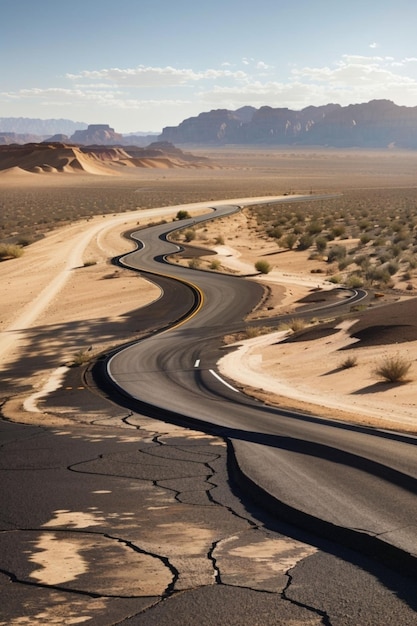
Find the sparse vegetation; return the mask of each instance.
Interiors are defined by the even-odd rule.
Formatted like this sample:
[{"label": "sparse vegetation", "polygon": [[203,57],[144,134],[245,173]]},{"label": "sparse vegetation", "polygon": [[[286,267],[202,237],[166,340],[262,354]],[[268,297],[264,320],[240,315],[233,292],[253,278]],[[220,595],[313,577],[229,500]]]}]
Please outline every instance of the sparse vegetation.
[{"label": "sparse vegetation", "polygon": [[306,323],[304,319],[300,318],[294,318],[286,322],[284,322],[279,326],[279,330],[290,330],[294,332],[297,332],[304,329],[306,327]]},{"label": "sparse vegetation", "polygon": [[255,262],[255,270],[262,274],[267,274],[272,270],[272,266],[270,265],[268,261],[262,259]]},{"label": "sparse vegetation", "polygon": [[[417,262],[415,258],[417,239],[417,189],[351,190],[339,197],[323,201],[319,209],[317,202],[283,205],[264,205],[256,208],[259,233],[264,233],[275,241],[279,233],[279,246],[302,251],[314,247],[317,255],[322,255],[323,263],[327,259],[328,265],[332,267],[330,274],[334,275],[337,268],[341,284],[370,287],[387,290],[402,282],[402,288],[407,292],[407,287],[417,276]],[[315,260],[319,258],[312,253],[308,259]]]},{"label": "sparse vegetation", "polygon": [[211,270],[217,271],[221,268],[221,264],[219,260],[218,259],[214,259],[210,262],[210,266],[209,266]]},{"label": "sparse vegetation", "polygon": [[405,382],[405,378],[411,367],[411,362],[407,359],[398,354],[393,356],[385,356],[375,368],[374,373],[378,378],[382,378],[384,381],[393,383],[398,382]]},{"label": "sparse vegetation", "polygon": [[22,256],[23,250],[22,246],[17,245],[13,244],[0,244],[0,261],[16,258]]},{"label": "sparse vegetation", "polygon": [[244,334],[246,339],[250,339],[253,338],[272,332],[272,329],[267,327],[251,326],[249,326],[245,328]]},{"label": "sparse vegetation", "polygon": [[188,211],[184,210],[179,210],[176,215],[175,221],[176,220],[182,220],[189,219],[191,216]]},{"label": "sparse vegetation", "polygon": [[184,232],[184,238],[186,242],[190,242],[194,240],[196,236],[196,232],[195,229],[189,229]]},{"label": "sparse vegetation", "polygon": [[349,369],[355,367],[357,364],[357,360],[356,356],[350,355],[344,359],[341,363],[340,365],[340,369]]},{"label": "sparse vegetation", "polygon": [[91,361],[94,355],[90,348],[86,350],[80,350],[75,353],[72,360],[70,364],[73,367],[79,367]]}]

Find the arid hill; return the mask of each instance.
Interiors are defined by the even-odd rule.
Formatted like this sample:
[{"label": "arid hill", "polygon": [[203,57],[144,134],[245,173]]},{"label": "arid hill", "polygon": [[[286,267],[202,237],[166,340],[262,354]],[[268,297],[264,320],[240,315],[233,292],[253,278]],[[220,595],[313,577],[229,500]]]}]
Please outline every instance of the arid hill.
[{"label": "arid hill", "polygon": [[84,173],[96,175],[117,175],[127,167],[167,168],[180,168],[213,167],[207,159],[200,158],[182,152],[169,144],[158,144],[152,145],[147,148],[106,146],[101,145],[91,146],[82,146],[58,143],[32,143],[28,144],[0,146],[0,175],[24,173],[40,174],[63,173]]},{"label": "arid hill", "polygon": [[336,104],[330,104],[323,106],[309,106],[300,111],[264,106],[259,109],[248,107],[234,111],[220,109],[202,113],[196,117],[188,118],[175,127],[165,127],[158,139],[178,144],[193,143],[221,145],[226,144],[308,145],[318,146],[374,148],[396,148],[417,149],[417,107],[398,106],[389,100],[374,100],[366,103],[343,106]]}]

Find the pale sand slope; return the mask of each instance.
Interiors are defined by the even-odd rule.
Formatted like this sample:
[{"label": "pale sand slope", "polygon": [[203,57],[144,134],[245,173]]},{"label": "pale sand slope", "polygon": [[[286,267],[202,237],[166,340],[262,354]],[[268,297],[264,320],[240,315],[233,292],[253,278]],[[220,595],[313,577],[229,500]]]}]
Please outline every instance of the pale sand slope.
[{"label": "pale sand slope", "polygon": [[[178,211],[184,208],[195,214],[208,211],[209,202],[199,202],[190,204],[142,210],[110,216],[101,216],[55,230],[43,239],[26,248],[22,257],[0,263],[0,281],[2,292],[0,303],[0,353],[1,399],[9,398],[8,407],[3,406],[3,415],[13,401],[13,418],[20,409],[24,401],[27,412],[38,412],[37,400],[60,383],[65,365],[71,362],[77,352],[91,350],[91,355],[136,337],[139,331],[135,324],[135,310],[161,296],[158,288],[129,270],[119,270],[109,262],[111,258],[133,248],[133,244],[120,236],[122,232],[160,218],[173,219]],[[223,200],[221,204],[234,204],[236,200]],[[85,266],[90,261],[95,264]]]},{"label": "pale sand slope", "polygon": [[[121,231],[168,213],[166,208],[116,216],[101,217],[55,231],[42,240],[26,249],[22,258],[0,264],[0,280],[4,295],[0,307],[0,323],[3,331],[0,335],[0,367],[5,375],[13,363],[16,386],[20,377],[31,385],[33,394],[40,396],[59,381],[60,368],[75,352],[92,344],[95,352],[123,340],[133,331],[126,327],[126,315],[159,296],[158,288],[125,269],[116,280],[104,278],[114,275],[116,268],[108,263],[109,258],[130,249],[132,244],[120,236]],[[351,341],[344,327],[339,333],[326,338],[281,345],[276,341],[283,335],[268,335],[242,342],[239,349],[224,357],[218,365],[223,374],[267,400],[334,418],[344,418],[391,427],[413,430],[417,417],[417,342],[407,342],[405,350],[413,364],[410,373],[411,383],[402,386],[380,387],[372,372],[380,355],[395,352],[393,346],[362,348],[357,352],[358,366],[348,370],[337,369],[349,353],[336,351]],[[227,221],[229,238],[218,250],[223,267],[244,274],[253,273],[253,262],[265,253],[270,262],[277,267],[267,276],[256,278],[273,286],[272,296],[268,303],[273,306],[273,313],[290,310],[293,303],[315,287],[332,288],[321,275],[309,274],[312,266],[304,253],[294,252],[271,256],[271,243],[254,240],[244,229],[246,217],[239,213]],[[28,382],[25,358],[28,354],[38,364]],[[36,398],[25,404],[26,411],[37,411]],[[37,344],[33,336],[42,335],[43,329],[53,329]],[[214,221],[205,236],[217,232],[219,225]],[[95,265],[83,268],[83,262],[96,261]],[[16,363],[21,364],[21,372],[16,375]],[[265,309],[256,313],[261,316],[269,314]],[[178,207],[172,207],[170,215],[177,213]],[[204,203],[193,205],[197,211]]]},{"label": "pale sand slope", "polygon": [[[308,341],[280,344],[287,333],[279,332],[237,342],[235,349],[218,362],[220,372],[247,392],[268,402],[327,417],[417,432],[417,342],[410,341],[405,344],[370,347],[363,347],[358,350],[349,350],[352,341],[347,330],[350,323],[346,322],[336,334]],[[220,233],[226,233],[224,245],[210,245],[216,252],[224,270],[243,275],[253,275],[255,261],[263,257],[274,267],[268,275],[252,278],[268,285],[272,290],[270,297],[263,307],[250,316],[258,319],[261,328],[263,318],[280,313],[290,313],[298,301],[316,288],[331,289],[335,286],[328,282],[324,274],[310,273],[313,269],[323,268],[322,262],[309,260],[310,251],[283,252],[278,250],[277,245],[266,239],[256,238],[249,218],[240,213],[229,218],[221,228],[214,220],[202,235],[209,242]],[[413,362],[408,377],[412,381],[402,385],[388,385],[380,383],[373,370],[385,356],[400,354]],[[357,365],[349,369],[341,369],[342,362],[351,355],[357,358]]]},{"label": "pale sand slope", "polygon": [[[346,330],[354,323],[353,319],[342,324],[336,334],[308,341],[280,343],[290,333],[281,331],[238,342],[235,350],[221,359],[218,364],[220,372],[240,385],[248,392],[267,401],[328,417],[417,432],[417,342],[411,341],[404,344],[363,347],[358,350],[348,350],[354,341]],[[296,252],[280,254],[276,257],[270,255],[271,244],[265,243],[255,246],[252,235],[245,240],[245,230],[240,223],[238,245],[235,249],[230,246],[220,248],[222,265],[243,274],[253,272],[253,262],[264,254],[272,265],[276,265],[269,275],[256,279],[271,285],[281,285],[285,291],[278,297],[272,298],[266,303],[275,307],[268,313],[289,312],[292,304],[315,288],[332,289],[333,285],[320,275],[309,273],[315,264],[307,259],[309,253]],[[381,384],[374,373],[375,368],[385,356],[401,354],[412,362],[407,384],[397,385]],[[342,370],[341,365],[350,354],[357,359],[357,366]],[[262,327],[262,316],[269,315],[265,310],[257,312]]]},{"label": "pale sand slope", "polygon": [[[91,349],[93,354],[130,339],[137,334],[134,319],[134,311],[159,297],[161,292],[154,284],[140,277],[136,272],[118,269],[109,262],[112,257],[133,249],[134,244],[121,236],[122,232],[160,218],[173,219],[181,206],[141,210],[125,214],[101,216],[58,229],[50,233],[43,239],[27,247],[22,257],[0,263],[0,281],[2,292],[0,303],[0,374],[3,385],[3,397],[9,397],[11,402],[3,406],[3,413],[11,418],[16,417],[24,400],[26,409],[37,413],[36,400],[59,383],[65,370],[62,365],[71,362],[77,352]],[[186,207],[191,212],[207,211],[206,203],[195,203]],[[35,399],[28,400],[28,386],[36,395]],[[7,412],[13,402],[12,414]]]}]

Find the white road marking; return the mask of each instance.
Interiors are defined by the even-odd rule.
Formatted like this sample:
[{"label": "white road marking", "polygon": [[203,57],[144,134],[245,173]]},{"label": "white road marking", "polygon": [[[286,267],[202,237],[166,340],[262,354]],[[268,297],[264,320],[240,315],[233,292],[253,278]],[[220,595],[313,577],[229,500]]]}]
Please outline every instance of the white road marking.
[{"label": "white road marking", "polygon": [[200,359],[197,359],[194,364],[194,367],[199,367],[200,363]]},{"label": "white road marking", "polygon": [[238,389],[235,388],[228,383],[218,375],[215,371],[210,369],[209,372],[223,384],[229,388],[233,391],[237,393],[240,393]]}]

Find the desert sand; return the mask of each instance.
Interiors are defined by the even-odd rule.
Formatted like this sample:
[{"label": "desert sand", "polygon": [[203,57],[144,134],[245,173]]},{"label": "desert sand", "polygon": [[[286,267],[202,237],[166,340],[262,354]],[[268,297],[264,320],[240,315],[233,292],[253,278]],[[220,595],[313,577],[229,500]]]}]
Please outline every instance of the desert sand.
[{"label": "desert sand", "polygon": [[[0,264],[0,279],[4,295],[0,309],[1,371],[10,388],[9,397],[3,407],[3,415],[22,421],[36,423],[54,423],[54,418],[67,417],[46,415],[42,411],[42,397],[62,382],[65,369],[77,351],[91,350],[92,355],[134,336],[134,311],[160,296],[158,288],[133,272],[116,268],[108,262],[114,256],[131,249],[133,245],[120,234],[136,225],[163,215],[169,219],[178,211],[176,207],[169,211],[165,208],[121,216],[101,217],[59,229],[27,248],[23,257]],[[282,343],[289,331],[279,331],[238,342],[219,363],[220,371],[244,390],[269,402],[331,418],[414,432],[417,418],[417,341],[409,341],[404,345],[379,345],[360,348],[357,366],[341,370],[340,365],[354,341],[347,330],[356,322],[353,318],[337,326],[338,332],[331,335],[298,342]],[[289,252],[279,256],[279,261],[270,274],[251,278],[270,285],[270,298],[250,316],[261,324],[266,315],[292,311],[299,300],[315,289],[331,290],[332,286],[325,278],[306,272],[305,253]],[[225,245],[213,246],[225,271],[252,276],[255,258],[271,253],[271,244],[264,241],[254,242],[247,229],[247,217],[241,213],[227,220],[229,237]],[[378,359],[389,353],[396,353],[401,349],[413,363],[409,374],[410,382],[400,385],[380,384],[372,371]],[[214,220],[207,229],[215,231],[220,227]]]},{"label": "desert sand", "polygon": [[[140,336],[134,312],[160,296],[158,288],[134,272],[117,269],[110,261],[112,257],[132,249],[132,244],[120,233],[155,219],[173,219],[178,207],[169,210],[161,206],[206,198],[216,199],[282,193],[289,190],[300,193],[338,191],[345,189],[380,189],[383,182],[389,187],[408,188],[414,186],[417,155],[406,153],[361,154],[318,151],[273,151],[266,149],[260,153],[253,151],[205,152],[214,162],[224,161],[215,173],[210,169],[184,173],[180,169],[162,170],[129,169],[129,185],[134,191],[138,209],[119,214],[112,213],[82,220],[54,229],[42,239],[27,247],[22,257],[0,263],[0,282],[2,289],[0,308],[0,360],[2,412],[7,418],[36,423],[51,423],[82,419],[65,406],[59,415],[43,413],[42,398],[54,386],[63,384],[65,371],[78,352],[88,351],[92,357],[109,347]],[[220,371],[242,389],[267,401],[333,419],[343,419],[380,427],[415,432],[417,420],[417,351],[416,316],[413,308],[407,314],[407,328],[413,331],[406,337],[392,335],[383,343],[352,340],[355,316],[339,325],[335,319],[332,332],[307,335],[300,341],[289,342],[281,331],[243,341],[234,337],[226,339],[236,344],[219,363]],[[249,227],[250,213],[242,212],[225,220],[210,222],[193,243],[215,249],[223,271],[243,275],[266,284],[270,291],[269,299],[252,313],[251,320],[261,327],[265,317],[293,311],[301,299],[316,289],[332,289],[324,274],[312,273],[316,261],[307,261],[308,252],[289,251],[275,255],[274,245],[265,238],[254,239],[254,232]],[[1,189],[29,190],[36,197],[37,190],[47,186],[59,195],[60,190],[75,184],[78,189],[101,185],[104,196],[116,183],[107,183],[104,176],[90,177],[88,185],[80,175],[71,173],[33,173],[16,168],[0,174]],[[405,355],[411,363],[407,383],[392,385],[380,382],[373,372],[380,358],[393,354]],[[266,276],[254,276],[254,261],[265,256],[274,267]],[[402,290],[390,300],[414,304],[416,300]],[[351,354],[358,360],[355,367],[343,369],[340,363]],[[212,239],[219,233],[225,234],[223,245],[215,245]],[[156,200],[162,201],[159,210],[145,208]],[[108,179],[124,185],[122,176]]]}]

